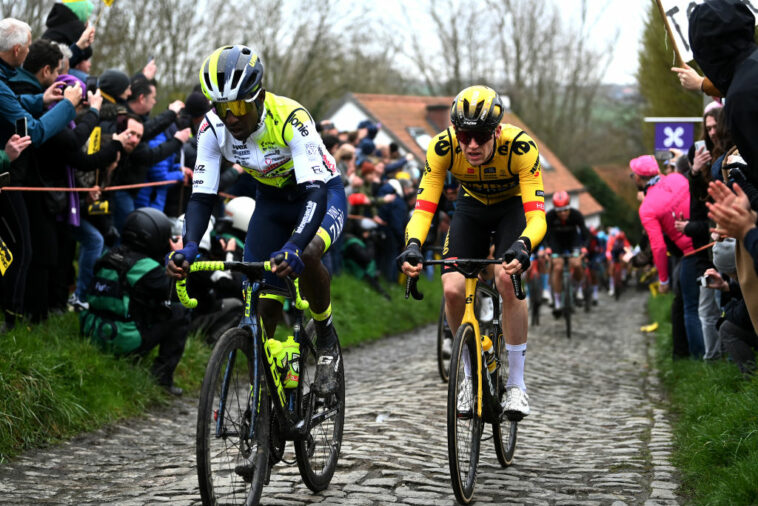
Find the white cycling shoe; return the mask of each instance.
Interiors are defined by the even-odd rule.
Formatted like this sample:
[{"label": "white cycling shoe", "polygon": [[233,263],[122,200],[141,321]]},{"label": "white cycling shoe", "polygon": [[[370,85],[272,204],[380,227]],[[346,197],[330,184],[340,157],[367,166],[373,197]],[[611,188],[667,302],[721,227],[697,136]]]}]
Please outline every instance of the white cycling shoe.
[{"label": "white cycling shoe", "polygon": [[530,410],[527,393],[517,386],[511,386],[506,388],[506,398],[503,404],[503,411],[509,420],[518,421],[529,415]]}]

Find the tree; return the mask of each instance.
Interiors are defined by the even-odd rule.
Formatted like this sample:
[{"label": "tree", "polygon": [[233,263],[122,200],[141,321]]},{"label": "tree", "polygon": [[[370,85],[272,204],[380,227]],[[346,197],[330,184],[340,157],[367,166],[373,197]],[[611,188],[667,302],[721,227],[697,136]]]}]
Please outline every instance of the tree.
[{"label": "tree", "polygon": [[[644,110],[646,116],[698,117],[703,115],[703,103],[702,94],[686,90],[682,88],[675,73],[671,72],[670,68],[675,65],[674,50],[666,34],[664,23],[656,4],[651,2],[648,13],[639,54],[639,68],[637,76],[640,91],[646,102]],[[651,153],[654,146],[654,128],[649,124],[644,126],[645,138],[645,144]]]},{"label": "tree", "polygon": [[45,30],[45,22],[48,14],[51,8],[51,2],[44,0],[0,0],[0,19],[8,17],[16,18],[29,24],[32,30],[32,35],[33,39],[39,38]]}]

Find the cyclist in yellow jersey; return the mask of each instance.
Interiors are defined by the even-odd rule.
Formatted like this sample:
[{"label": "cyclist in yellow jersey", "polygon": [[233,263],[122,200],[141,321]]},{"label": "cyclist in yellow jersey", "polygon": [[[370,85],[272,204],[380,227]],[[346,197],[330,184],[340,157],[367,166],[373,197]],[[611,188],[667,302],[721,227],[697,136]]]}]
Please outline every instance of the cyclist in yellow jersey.
[{"label": "cyclist in yellow jersey", "polygon": [[[523,375],[528,325],[526,302],[515,298],[510,275],[522,273],[528,268],[530,253],[541,241],[546,231],[542,177],[537,145],[524,131],[514,125],[500,124],[505,109],[499,95],[489,87],[479,85],[464,89],[456,96],[451,109],[451,127],[435,136],[429,145],[424,173],[419,187],[416,207],[406,230],[406,247],[398,257],[398,263],[405,274],[414,278],[420,274],[423,257],[420,248],[424,242],[448,172],[460,182],[458,202],[443,249],[443,258],[486,258],[493,236],[496,259],[509,252],[514,254],[514,260],[496,266],[496,285],[502,299],[503,324],[509,368],[504,411],[522,417],[530,413]],[[443,269],[442,278],[447,320],[454,335],[464,313],[465,277],[456,271]]]}]

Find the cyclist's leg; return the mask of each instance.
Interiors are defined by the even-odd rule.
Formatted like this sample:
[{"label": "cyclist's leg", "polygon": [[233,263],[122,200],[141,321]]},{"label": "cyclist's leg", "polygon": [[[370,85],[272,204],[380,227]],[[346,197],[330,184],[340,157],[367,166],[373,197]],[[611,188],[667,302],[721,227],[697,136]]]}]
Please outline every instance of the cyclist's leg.
[{"label": "cyclist's leg", "polygon": [[[502,326],[505,339],[509,370],[508,379],[506,383],[506,396],[503,410],[520,418],[529,414],[528,400],[524,378],[524,369],[527,344],[528,322],[528,307],[526,301],[517,299],[515,295],[511,279],[505,272],[501,265],[497,265],[496,270],[496,285],[502,299]],[[496,248],[495,255],[499,259],[510,246],[520,235],[526,225],[522,202],[520,197],[514,197],[503,202],[499,208],[501,212],[496,230],[495,239]]]}]

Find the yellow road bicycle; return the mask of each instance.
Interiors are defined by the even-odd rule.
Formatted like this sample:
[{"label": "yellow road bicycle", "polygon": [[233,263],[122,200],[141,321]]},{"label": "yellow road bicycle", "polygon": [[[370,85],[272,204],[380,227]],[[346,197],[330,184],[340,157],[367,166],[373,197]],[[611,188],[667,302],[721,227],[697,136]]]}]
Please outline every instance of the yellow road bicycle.
[{"label": "yellow road bicycle", "polygon": [[[454,338],[449,369],[447,413],[448,460],[453,490],[458,501],[466,505],[473,500],[481,442],[486,422],[491,425],[496,454],[501,465],[505,467],[512,463],[516,445],[518,420],[509,420],[502,409],[507,381],[505,342],[499,319],[500,303],[495,299],[496,313],[491,323],[480,325],[475,310],[476,304],[478,274],[489,265],[503,263],[503,259],[445,259],[424,261],[423,265],[444,265],[451,267],[465,276],[465,309],[461,324]],[[409,278],[406,293],[419,300],[424,297],[416,288],[415,279]],[[515,293],[519,299],[525,299],[519,275],[511,275]],[[482,328],[490,328],[493,335],[485,336],[482,332]],[[484,349],[491,341],[492,353],[485,353]]]},{"label": "yellow road bicycle", "polygon": [[[263,283],[263,274],[271,268],[270,262],[241,262],[199,261],[192,264],[189,272],[227,270],[237,271],[246,275],[248,280],[245,285],[245,310],[239,327],[225,331],[215,345],[207,366],[201,390],[196,428],[196,455],[199,484],[203,505],[236,504],[252,505],[260,502],[263,486],[268,483],[272,466],[280,462],[293,464],[284,460],[286,441],[294,441],[295,458],[303,481],[314,493],[327,488],[336,469],[341,447],[344,421],[345,392],[344,371],[340,358],[338,390],[325,398],[317,395],[311,387],[316,371],[315,329],[311,321],[304,327],[302,312],[309,306],[300,296],[297,283],[287,280],[287,290]],[[273,349],[277,344],[268,340],[257,312],[259,298],[262,293],[290,298],[296,306],[292,336],[298,354],[277,355]],[[186,279],[176,282],[177,294],[186,307],[195,307],[198,303],[187,294]],[[184,257],[174,254],[174,261],[181,266]]]}]

